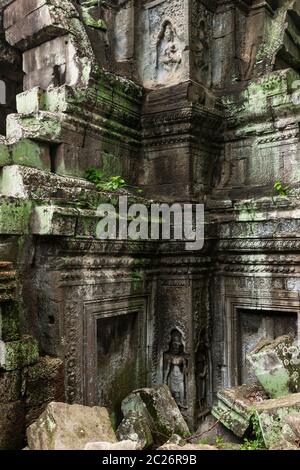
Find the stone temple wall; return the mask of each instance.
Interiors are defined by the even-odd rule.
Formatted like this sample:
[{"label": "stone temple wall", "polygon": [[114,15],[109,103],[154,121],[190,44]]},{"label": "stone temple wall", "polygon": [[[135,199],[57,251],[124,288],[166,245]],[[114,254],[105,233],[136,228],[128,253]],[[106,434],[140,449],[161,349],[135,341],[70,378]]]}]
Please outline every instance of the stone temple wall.
[{"label": "stone temple wall", "polygon": [[[50,400],[65,400],[71,403],[108,405],[118,422],[120,401],[134,388],[168,382],[173,367],[180,362],[182,373],[177,379],[182,392],[175,397],[191,428],[209,411],[218,388],[249,380],[243,359],[251,344],[262,335],[299,334],[299,291],[300,287],[299,194],[300,49],[299,38],[300,12],[297,0],[163,0],[87,2],[63,0],[0,0],[0,78],[7,86],[7,99],[0,107],[0,362],[0,448],[22,447],[25,426],[32,422]],[[128,183],[143,187],[145,197],[159,201],[206,203],[206,241],[203,251],[188,253],[180,243],[147,241],[100,241],[96,239],[96,209],[100,202],[114,202],[115,195],[99,191],[84,178],[86,170],[94,165],[109,175],[122,175]],[[276,180],[281,191],[274,192]]]}]

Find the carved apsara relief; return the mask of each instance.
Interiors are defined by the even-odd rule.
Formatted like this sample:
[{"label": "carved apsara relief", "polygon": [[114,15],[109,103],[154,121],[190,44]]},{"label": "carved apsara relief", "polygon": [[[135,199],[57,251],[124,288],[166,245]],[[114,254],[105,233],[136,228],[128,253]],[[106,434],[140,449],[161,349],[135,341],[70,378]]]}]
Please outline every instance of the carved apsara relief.
[{"label": "carved apsara relief", "polygon": [[183,53],[186,49],[187,43],[185,40],[185,3],[183,0],[179,1],[170,0],[172,1],[164,1],[147,10],[147,18],[149,37],[148,52],[146,50],[146,55],[148,54],[148,59],[152,64],[151,79],[157,84],[168,84],[177,83],[181,78],[185,66],[183,58]]},{"label": "carved apsara relief", "polygon": [[164,355],[164,383],[168,385],[173,397],[180,408],[187,408],[187,394],[188,372],[188,361],[184,346],[182,333],[177,328],[171,331],[171,339],[168,350]]},{"label": "carved apsara relief", "polygon": [[211,79],[211,59],[210,55],[212,23],[212,13],[207,10],[198,0],[193,0],[192,5],[192,38],[191,42],[192,62],[193,73],[197,81],[209,87]]},{"label": "carved apsara relief", "polygon": [[196,384],[197,396],[198,408],[201,415],[207,411],[208,407],[208,397],[210,382],[210,349],[211,345],[205,328],[203,328],[199,335],[199,340],[197,345],[195,358],[196,364]]},{"label": "carved apsara relief", "polygon": [[177,74],[182,65],[182,51],[183,45],[178,37],[175,29],[170,21],[166,20],[162,25],[162,27],[158,37],[157,48],[157,61],[156,65],[157,73],[157,78],[159,82],[163,82],[167,80],[171,77]]}]

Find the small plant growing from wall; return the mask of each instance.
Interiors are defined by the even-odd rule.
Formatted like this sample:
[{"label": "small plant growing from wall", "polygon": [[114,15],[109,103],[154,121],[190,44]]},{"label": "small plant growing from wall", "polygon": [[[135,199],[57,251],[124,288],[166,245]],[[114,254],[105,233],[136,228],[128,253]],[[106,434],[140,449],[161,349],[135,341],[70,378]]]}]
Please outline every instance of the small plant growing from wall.
[{"label": "small plant growing from wall", "polygon": [[87,180],[95,184],[97,188],[97,190],[102,191],[110,191],[114,192],[124,188],[133,191],[137,193],[142,193],[143,191],[142,189],[135,186],[128,185],[125,181],[122,176],[119,175],[107,177],[101,170],[94,167],[92,167],[86,170],[85,176]]},{"label": "small plant growing from wall", "polygon": [[279,180],[277,180],[274,185],[274,191],[275,191],[277,196],[283,197],[287,197],[289,195],[290,191],[290,187],[285,185]]}]

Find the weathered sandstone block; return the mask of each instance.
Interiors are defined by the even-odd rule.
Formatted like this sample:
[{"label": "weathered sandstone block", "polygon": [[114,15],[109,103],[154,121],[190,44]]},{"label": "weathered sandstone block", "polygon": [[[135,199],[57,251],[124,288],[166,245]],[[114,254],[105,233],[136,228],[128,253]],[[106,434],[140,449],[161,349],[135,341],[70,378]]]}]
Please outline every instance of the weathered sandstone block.
[{"label": "weathered sandstone block", "polygon": [[[122,403],[122,409],[125,419],[131,412],[131,416],[134,414],[141,414],[150,427],[154,441],[159,444],[163,444],[174,434],[184,435],[190,432],[175,401],[171,394],[169,389],[165,384],[152,389],[148,388],[138,390],[129,395]],[[146,428],[146,434],[148,431]]]},{"label": "weathered sandstone block", "polygon": [[29,336],[23,336],[20,340],[16,341],[6,342],[0,341],[0,367],[8,371],[12,371],[18,369],[22,369],[22,368],[35,363],[38,359],[39,355],[38,345],[37,341],[33,338]]},{"label": "weathered sandstone block", "polygon": [[112,427],[108,413],[105,408],[95,407],[92,408],[80,405],[70,405],[63,403],[52,402],[47,407],[38,420],[27,429],[27,433],[28,443],[31,450],[83,450],[88,442],[95,441],[116,442],[116,437]]}]

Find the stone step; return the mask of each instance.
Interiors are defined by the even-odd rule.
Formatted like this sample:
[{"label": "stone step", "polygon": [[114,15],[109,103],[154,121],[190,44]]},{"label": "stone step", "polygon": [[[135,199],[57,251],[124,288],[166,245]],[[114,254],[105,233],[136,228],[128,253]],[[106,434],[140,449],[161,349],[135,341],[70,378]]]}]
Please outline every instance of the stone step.
[{"label": "stone step", "polygon": [[16,291],[16,273],[13,267],[12,263],[5,261],[0,261],[0,303],[9,301],[15,299]]},{"label": "stone step", "polygon": [[87,199],[92,205],[95,200],[101,199],[101,194],[95,190],[95,185],[84,179],[72,177],[67,177],[61,176],[34,168],[18,165],[4,166],[0,178],[0,195],[10,198],[29,199],[33,200],[52,199],[58,199],[65,200],[70,204],[81,201],[82,205]]}]

